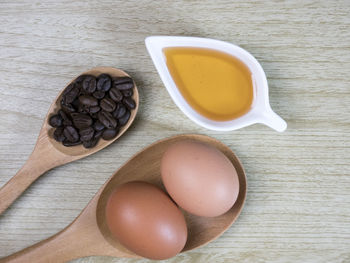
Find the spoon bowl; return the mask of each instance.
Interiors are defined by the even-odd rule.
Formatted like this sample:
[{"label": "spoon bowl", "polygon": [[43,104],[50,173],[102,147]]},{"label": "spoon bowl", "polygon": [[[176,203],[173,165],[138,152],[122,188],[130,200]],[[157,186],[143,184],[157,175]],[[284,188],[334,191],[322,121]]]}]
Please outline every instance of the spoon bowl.
[{"label": "spoon bowl", "polygon": [[[51,105],[45,118],[34,149],[27,161],[18,173],[7,182],[0,190],[0,214],[6,210],[37,178],[45,172],[55,167],[83,158],[99,151],[116,141],[130,126],[134,120],[139,106],[139,96],[137,88],[134,82],[134,92],[132,97],[137,107],[131,111],[131,115],[128,121],[120,130],[117,136],[111,140],[106,141],[101,138],[95,147],[87,149],[80,145],[71,147],[67,147],[56,141],[53,137],[54,128],[49,125],[48,121],[51,116],[57,113],[65,88],[60,92]],[[122,70],[110,67],[96,67],[80,74],[87,74],[95,76],[105,73],[113,77],[130,76]],[[67,86],[76,79],[76,77],[66,85]]]},{"label": "spoon bowl", "polygon": [[164,190],[161,180],[160,171],[160,166],[161,158],[166,149],[172,144],[181,140],[190,139],[209,144],[215,147],[224,153],[233,164],[237,171],[239,179],[239,194],[236,202],[230,210],[221,216],[211,218],[195,216],[183,211],[185,216],[188,229],[188,240],[182,252],[197,248],[206,244],[220,236],[226,230],[232,225],[239,215],[243,207],[245,201],[247,188],[245,172],[239,160],[229,148],[220,142],[207,136],[189,134],[191,135],[179,135],[161,140],[147,147],[132,157],[120,168],[115,173],[101,188],[77,218],[66,228],[54,236],[50,238],[1,260],[0,262],[64,262],[76,258],[95,255],[101,255],[119,257],[140,257],[122,246],[111,234],[106,223],[105,212],[105,208],[109,197],[113,190],[119,185],[130,181],[139,180],[149,182],[158,186]]},{"label": "spoon bowl", "polygon": [[[64,88],[55,100],[55,104],[54,102],[49,109],[44,122],[42,129],[44,129],[48,135],[49,140],[55,149],[67,155],[72,156],[86,156],[94,153],[104,148],[112,143],[120,137],[130,126],[135,118],[138,109],[139,101],[139,95],[135,83],[134,84],[135,88],[134,93],[132,98],[134,99],[136,104],[136,108],[131,111],[131,115],[126,125],[122,126],[117,136],[111,140],[105,140],[101,139],[94,148],[85,148],[82,144],[72,147],[66,147],[61,143],[54,140],[53,135],[54,129],[50,126],[48,122],[50,117],[55,114],[60,106],[60,102],[63,95]],[[85,72],[80,75],[88,74],[96,77],[101,74],[104,73],[108,74],[113,77],[117,77],[130,76],[122,70],[110,67],[97,67]],[[67,86],[73,82],[77,78],[74,78]]]}]

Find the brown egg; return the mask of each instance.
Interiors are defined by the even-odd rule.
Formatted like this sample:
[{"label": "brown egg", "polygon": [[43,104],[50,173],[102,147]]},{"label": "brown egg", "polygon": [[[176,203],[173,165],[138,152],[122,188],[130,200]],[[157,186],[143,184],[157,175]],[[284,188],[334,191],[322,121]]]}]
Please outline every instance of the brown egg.
[{"label": "brown egg", "polygon": [[238,197],[239,189],[239,182],[237,173],[233,165],[227,157],[219,150],[209,145],[189,140],[185,140],[172,145],[167,149],[162,158],[161,165],[161,174],[163,182],[169,194],[177,204],[185,210],[195,215],[210,217],[218,216],[228,211],[233,205]]},{"label": "brown egg", "polygon": [[107,224],[111,232],[121,244],[131,251],[141,256],[152,259],[166,259],[174,256],[184,248],[187,238],[187,226],[183,214],[174,202],[169,198],[167,194],[157,187],[149,183],[138,181],[134,181],[119,186],[110,196],[106,208],[106,214]]}]

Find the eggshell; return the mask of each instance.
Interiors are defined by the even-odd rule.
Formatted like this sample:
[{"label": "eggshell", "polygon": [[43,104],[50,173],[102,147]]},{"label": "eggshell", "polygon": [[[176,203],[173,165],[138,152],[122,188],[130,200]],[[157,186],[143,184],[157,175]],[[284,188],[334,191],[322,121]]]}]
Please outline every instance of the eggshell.
[{"label": "eggshell", "polygon": [[170,146],[163,155],[161,162],[161,174],[164,185],[169,194],[177,204],[185,210],[195,215],[209,217],[214,217],[225,213],[232,207],[238,197],[239,189],[239,179],[235,168],[228,158],[219,150],[207,144],[189,140],[185,140],[176,143]]},{"label": "eggshell", "polygon": [[141,256],[152,259],[166,259],[174,256],[184,248],[187,238],[187,227],[184,217],[182,213],[175,203],[171,200],[167,194],[157,187],[149,183],[138,181],[134,181],[119,186],[110,196],[106,208],[106,214],[107,224],[111,232],[121,244],[131,251]]}]

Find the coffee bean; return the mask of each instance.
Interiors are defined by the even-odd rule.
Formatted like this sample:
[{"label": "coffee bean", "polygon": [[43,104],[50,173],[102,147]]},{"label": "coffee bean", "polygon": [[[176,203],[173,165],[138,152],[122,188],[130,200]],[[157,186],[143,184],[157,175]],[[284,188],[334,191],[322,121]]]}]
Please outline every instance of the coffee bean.
[{"label": "coffee bean", "polygon": [[94,106],[89,108],[89,113],[95,113],[99,112],[101,108],[98,106]]},{"label": "coffee bean", "polygon": [[70,120],[68,116],[63,110],[59,110],[58,113],[62,118],[63,120],[63,125],[67,126],[71,126],[72,125],[72,121]]},{"label": "coffee bean", "polygon": [[121,103],[118,103],[114,112],[112,113],[113,117],[117,119],[122,117],[125,114],[127,110],[125,106]]},{"label": "coffee bean", "polygon": [[92,118],[86,114],[80,113],[72,113],[71,115],[73,120],[74,126],[80,129],[86,128],[92,125]]},{"label": "coffee bean", "polygon": [[58,127],[60,128],[56,128],[53,134],[53,138],[57,141],[59,142],[63,142],[66,139],[64,135],[63,136],[63,132],[64,128],[62,127]]},{"label": "coffee bean", "polygon": [[62,110],[66,113],[68,113],[68,114],[76,111],[72,104],[65,104],[62,99],[61,106]]},{"label": "coffee bean", "polygon": [[93,148],[95,145],[96,147],[96,145],[98,141],[98,139],[91,139],[93,140],[85,141],[83,142],[83,146],[86,148]]},{"label": "coffee bean", "polygon": [[79,89],[79,95],[78,96],[82,93],[83,89],[82,87],[83,83],[81,82],[75,82],[75,86]]},{"label": "coffee bean", "polygon": [[113,84],[115,85],[127,83],[133,83],[133,80],[129,77],[125,76],[123,77],[117,77],[113,78]]},{"label": "coffee bean", "polygon": [[98,120],[94,123],[93,127],[96,131],[100,131],[104,129],[106,127]]},{"label": "coffee bean", "polygon": [[101,138],[103,133],[105,129],[98,131],[96,131],[94,135],[94,139],[97,139]]},{"label": "coffee bean", "polygon": [[118,78],[113,78],[113,87],[114,87],[122,91],[125,90],[133,89],[134,85],[134,84],[131,78],[129,77],[116,77]]},{"label": "coffee bean", "polygon": [[109,90],[111,87],[111,79],[109,75],[107,74],[102,74],[98,76],[97,85],[97,90],[100,90],[105,92]]},{"label": "coffee bean", "polygon": [[120,118],[118,118],[118,122],[120,126],[121,126],[125,125],[128,121],[131,115],[130,111],[127,110],[125,114]]},{"label": "coffee bean", "polygon": [[89,127],[85,128],[79,131],[80,139],[80,140],[84,142],[84,141],[88,141],[92,139],[94,135],[94,129],[92,127]]},{"label": "coffee bean", "polygon": [[133,83],[120,83],[122,84],[117,84],[113,86],[122,91],[125,90],[132,89],[134,87]]},{"label": "coffee bean", "polygon": [[109,112],[113,112],[115,110],[116,106],[116,104],[112,99],[108,98],[104,98],[100,103],[100,107],[105,111]]},{"label": "coffee bean", "polygon": [[81,141],[71,142],[67,140],[65,140],[64,142],[63,140],[63,145],[67,147],[76,146],[81,144],[82,142]]},{"label": "coffee bean", "polygon": [[104,111],[100,111],[98,114],[98,118],[101,123],[107,128],[116,128],[118,123],[116,119],[111,115],[111,113]]},{"label": "coffee bean", "polygon": [[66,96],[69,92],[70,93],[73,88],[74,88],[75,84],[76,83],[70,83],[64,90],[62,94],[62,97]]},{"label": "coffee bean", "polygon": [[91,76],[89,75],[84,74],[79,76],[75,79],[75,83],[78,84],[83,82],[86,77]]},{"label": "coffee bean", "polygon": [[86,105],[90,107],[93,106],[97,106],[98,104],[98,100],[95,98],[91,96],[87,95],[82,95],[80,96],[79,97],[79,102],[82,104]]},{"label": "coffee bean", "polygon": [[96,78],[93,76],[89,75],[85,77],[83,81],[82,87],[85,92],[89,94],[93,93],[96,89]]},{"label": "coffee bean", "polygon": [[123,99],[123,103],[129,110],[130,108],[130,110],[135,108],[136,106],[135,101],[130,97],[126,97]]},{"label": "coffee bean", "polygon": [[49,124],[53,127],[58,127],[62,126],[63,122],[63,120],[61,116],[59,115],[54,115],[52,116],[51,116],[49,120]]},{"label": "coffee bean", "polygon": [[93,94],[93,95],[95,98],[100,99],[104,98],[105,94],[105,92],[103,91],[95,91]]},{"label": "coffee bean", "polygon": [[64,128],[63,133],[66,138],[68,142],[75,142],[79,141],[79,135],[76,129],[72,126],[68,126]]},{"label": "coffee bean", "polygon": [[110,140],[114,138],[115,138],[119,131],[118,129],[107,129],[103,132],[102,137],[105,140]]},{"label": "coffee bean", "polygon": [[131,97],[133,94],[133,90],[131,89],[127,89],[129,90],[123,90],[122,93],[124,97]]},{"label": "coffee bean", "polygon": [[68,85],[64,91],[62,96],[65,104],[68,104],[73,102],[76,97],[77,97],[79,93],[79,89],[76,87],[74,83],[72,83]]},{"label": "coffee bean", "polygon": [[118,89],[114,87],[110,89],[109,94],[110,96],[114,101],[119,102],[123,99],[123,95],[121,91]]}]

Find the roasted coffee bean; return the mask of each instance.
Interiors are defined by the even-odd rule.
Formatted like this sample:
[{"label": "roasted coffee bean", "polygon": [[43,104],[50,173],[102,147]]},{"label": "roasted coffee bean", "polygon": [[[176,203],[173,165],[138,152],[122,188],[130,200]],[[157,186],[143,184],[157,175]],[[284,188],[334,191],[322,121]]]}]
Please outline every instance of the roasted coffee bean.
[{"label": "roasted coffee bean", "polygon": [[88,76],[90,75],[86,75],[84,74],[79,76],[75,79],[75,83],[82,83],[87,76]]},{"label": "roasted coffee bean", "polygon": [[93,95],[95,98],[100,99],[104,98],[105,94],[105,92],[103,91],[95,91],[93,94]]},{"label": "roasted coffee bean", "polygon": [[61,107],[64,112],[69,114],[70,113],[75,112],[76,110],[73,106],[72,104],[67,104],[61,103]]},{"label": "roasted coffee bean", "polygon": [[82,142],[81,141],[71,142],[67,140],[65,140],[64,142],[63,140],[63,145],[67,147],[76,146],[81,144]]},{"label": "roasted coffee bean", "polygon": [[101,138],[103,133],[105,129],[98,131],[96,131],[94,135],[94,139],[97,139]]},{"label": "roasted coffee bean", "polygon": [[118,123],[116,119],[111,115],[111,113],[104,111],[100,111],[98,114],[98,118],[101,123],[107,128],[116,128]]},{"label": "roasted coffee bean", "polygon": [[64,90],[63,95],[63,99],[65,104],[68,104],[73,102],[76,97],[77,97],[79,93],[79,89],[76,87],[74,83],[72,83],[67,86],[68,87]]},{"label": "roasted coffee bean", "polygon": [[107,129],[103,132],[102,137],[105,140],[110,140],[114,138],[115,138],[119,131],[118,129]]},{"label": "roasted coffee bean", "polygon": [[122,92],[118,89],[114,87],[110,89],[109,94],[111,98],[112,99],[117,102],[118,102],[122,101],[123,97],[123,96]]},{"label": "roasted coffee bean", "polygon": [[131,114],[129,110],[127,110],[125,114],[120,118],[118,118],[118,122],[120,126],[121,126],[125,125],[128,121],[130,117]]},{"label": "roasted coffee bean", "polygon": [[81,113],[72,113],[71,115],[73,120],[74,126],[78,128],[79,129],[83,129],[88,127],[92,125],[92,119],[89,115]]},{"label": "roasted coffee bean", "polygon": [[98,139],[94,139],[87,141],[83,141],[83,146],[86,148],[93,148],[95,145],[96,147],[96,145],[98,141]]},{"label": "roasted coffee bean", "polygon": [[96,89],[96,78],[93,76],[89,75],[85,77],[82,84],[82,88],[85,92],[89,94],[93,93]]},{"label": "roasted coffee bean", "polygon": [[69,92],[70,93],[73,88],[74,88],[75,84],[76,83],[70,83],[64,90],[62,94],[62,97],[66,96]]},{"label": "roasted coffee bean", "polygon": [[98,120],[94,123],[93,127],[96,131],[100,131],[104,129],[106,127]]},{"label": "roasted coffee bean", "polygon": [[83,85],[83,81],[75,81],[75,85],[79,90],[79,95],[83,89],[82,87]]},{"label": "roasted coffee bean", "polygon": [[63,133],[66,138],[67,141],[70,142],[75,142],[79,141],[79,135],[76,129],[72,126],[68,126],[64,128]]},{"label": "roasted coffee bean", "polygon": [[123,90],[122,93],[124,97],[131,97],[133,94],[133,90],[131,89],[126,89],[128,90]]},{"label": "roasted coffee bean", "polygon": [[60,128],[56,128],[53,134],[53,138],[57,141],[59,142],[63,142],[66,139],[64,135],[63,136],[63,132],[64,128],[62,127],[58,127]]},{"label": "roasted coffee bean", "polygon": [[109,112],[113,112],[115,110],[116,106],[116,104],[112,99],[108,98],[104,98],[100,103],[100,107],[105,111]]},{"label": "roasted coffee bean", "polygon": [[58,127],[62,126],[63,122],[63,120],[61,116],[59,115],[54,115],[52,116],[51,116],[49,120],[49,124],[53,127]]},{"label": "roasted coffee bean", "polygon": [[112,113],[113,117],[117,119],[122,117],[125,114],[127,110],[125,106],[121,103],[118,103],[114,112]]},{"label": "roasted coffee bean", "polygon": [[130,77],[124,76],[126,77],[117,77],[113,78],[113,84],[115,85],[127,83],[133,83],[132,79]]},{"label": "roasted coffee bean", "polygon": [[87,95],[82,95],[80,96],[79,97],[79,102],[84,105],[86,105],[90,107],[93,106],[97,106],[98,104],[98,100],[95,98],[91,96]]},{"label": "roasted coffee bean", "polygon": [[98,76],[97,83],[97,90],[106,92],[107,91],[111,88],[111,84],[112,84],[110,76],[107,74],[102,74]]},{"label": "roasted coffee bean", "polygon": [[125,90],[132,89],[134,87],[133,83],[124,83],[120,84],[117,84],[113,86],[122,91]]},{"label": "roasted coffee bean", "polygon": [[123,99],[123,103],[129,110],[130,108],[130,110],[135,108],[136,106],[135,101],[130,97],[126,97]]},{"label": "roasted coffee bean", "polygon": [[122,91],[125,90],[133,89],[134,85],[134,84],[131,78],[129,77],[116,77],[118,78],[113,78],[113,87],[114,87]]},{"label": "roasted coffee bean", "polygon": [[94,129],[92,127],[89,127],[85,128],[79,131],[80,139],[80,140],[84,142],[84,141],[88,141],[92,139],[94,135]]},{"label": "roasted coffee bean", "polygon": [[98,106],[94,106],[89,108],[89,113],[95,113],[99,112],[101,108]]},{"label": "roasted coffee bean", "polygon": [[63,110],[59,110],[58,113],[62,118],[63,120],[63,125],[67,126],[71,126],[72,125],[72,121],[70,120],[68,116]]}]

